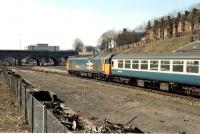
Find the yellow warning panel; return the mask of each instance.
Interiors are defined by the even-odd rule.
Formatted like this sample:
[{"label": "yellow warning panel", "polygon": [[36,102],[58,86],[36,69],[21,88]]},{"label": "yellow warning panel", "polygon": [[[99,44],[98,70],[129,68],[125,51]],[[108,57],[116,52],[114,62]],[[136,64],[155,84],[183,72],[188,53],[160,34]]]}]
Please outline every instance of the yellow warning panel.
[{"label": "yellow warning panel", "polygon": [[104,74],[110,75],[111,73],[111,65],[109,64],[103,64],[103,70],[102,70]]}]

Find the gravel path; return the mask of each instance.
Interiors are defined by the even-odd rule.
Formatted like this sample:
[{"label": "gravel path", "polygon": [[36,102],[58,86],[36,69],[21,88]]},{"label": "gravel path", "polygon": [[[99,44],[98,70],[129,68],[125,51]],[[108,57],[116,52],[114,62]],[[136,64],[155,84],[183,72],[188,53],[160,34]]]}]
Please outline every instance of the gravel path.
[{"label": "gravel path", "polygon": [[24,78],[33,83],[37,87],[41,89],[46,90],[52,91],[58,95],[66,104],[66,105],[87,118],[97,125],[101,125],[104,119],[110,116],[110,121],[121,123],[127,123],[132,117],[137,116],[137,118],[131,124],[140,128],[146,132],[154,132],[175,133],[179,132],[194,133],[199,133],[200,129],[200,102],[195,102],[195,105],[188,105],[194,103],[192,102],[178,101],[174,98],[166,97],[161,95],[149,93],[144,91],[136,90],[124,87],[120,87],[90,80],[67,76],[63,76],[54,74],[50,74],[25,70],[14,70]]}]

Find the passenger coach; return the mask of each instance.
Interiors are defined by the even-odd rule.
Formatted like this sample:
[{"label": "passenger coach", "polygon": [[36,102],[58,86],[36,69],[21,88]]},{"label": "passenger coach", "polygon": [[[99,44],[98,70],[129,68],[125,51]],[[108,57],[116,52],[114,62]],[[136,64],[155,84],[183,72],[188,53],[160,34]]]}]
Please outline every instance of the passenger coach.
[{"label": "passenger coach", "polygon": [[155,54],[120,54],[113,56],[112,61],[112,75],[115,76],[120,77],[133,78],[158,81],[170,83],[175,83],[179,84],[196,86],[200,86],[200,63],[199,65],[200,59],[200,53],[194,52],[191,53],[187,52],[179,52],[177,53],[169,53],[163,54],[165,53]]}]

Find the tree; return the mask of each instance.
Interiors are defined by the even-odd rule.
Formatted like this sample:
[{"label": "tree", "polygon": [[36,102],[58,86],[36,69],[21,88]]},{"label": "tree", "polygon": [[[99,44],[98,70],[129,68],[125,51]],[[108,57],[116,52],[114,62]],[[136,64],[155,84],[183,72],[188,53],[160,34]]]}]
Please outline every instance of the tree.
[{"label": "tree", "polygon": [[[143,24],[137,26],[134,30],[136,32],[140,32],[138,33],[145,32],[146,28],[147,25],[149,25],[145,22],[141,23]],[[149,22],[150,24],[150,21]]]},{"label": "tree", "polygon": [[85,46],[85,50],[88,52],[94,52],[95,50],[96,49],[92,46]]},{"label": "tree", "polygon": [[73,46],[74,50],[78,53],[79,52],[83,52],[84,43],[82,42],[83,41],[78,38],[77,37],[74,41]]},{"label": "tree", "polygon": [[103,50],[108,51],[110,48],[115,47],[116,47],[116,42],[117,32],[113,30],[110,30],[102,34],[100,38],[98,40],[98,44],[100,45],[100,49]]},{"label": "tree", "polygon": [[146,27],[146,30],[150,30],[152,28],[151,23],[149,20]]},{"label": "tree", "polygon": [[194,32],[195,21],[197,20],[198,21],[197,9],[195,8],[194,7],[191,13],[191,31]]},{"label": "tree", "polygon": [[173,35],[173,21],[170,16],[167,16],[167,24],[169,29],[169,33],[170,39]]},{"label": "tree", "polygon": [[123,32],[117,35],[116,42],[118,47],[119,46],[120,46],[128,44],[135,43],[141,40],[141,38],[145,36],[145,33],[143,32],[137,32],[133,31],[123,30]]}]

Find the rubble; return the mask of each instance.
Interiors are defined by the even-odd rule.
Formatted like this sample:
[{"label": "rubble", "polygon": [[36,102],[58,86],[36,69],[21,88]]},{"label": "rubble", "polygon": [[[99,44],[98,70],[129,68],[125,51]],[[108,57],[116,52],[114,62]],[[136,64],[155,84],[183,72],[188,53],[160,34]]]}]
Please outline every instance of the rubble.
[{"label": "rubble", "polygon": [[63,108],[63,103],[62,103],[59,101],[52,101],[48,102],[44,102],[44,103],[49,111],[51,111],[56,118],[59,119],[62,124],[66,126],[69,130],[77,132],[81,132],[84,128],[84,126],[79,117],[79,115],[72,113],[70,113],[66,112],[64,106]]},{"label": "rubble", "polygon": [[136,127],[128,126],[131,122],[137,118],[137,116],[136,116],[133,118],[127,123],[125,125],[123,124],[118,123],[118,124],[110,122],[108,117],[107,119],[105,119],[104,123],[101,127],[97,128],[99,127],[87,127],[86,131],[84,132],[89,133],[144,133],[143,131]]},{"label": "rubble", "polygon": [[84,131],[86,133],[143,133],[143,131],[136,127],[128,126],[131,122],[137,118],[137,116],[136,116],[126,123],[125,125],[120,123],[116,124],[109,121],[109,118],[105,119],[105,120],[102,126],[98,127],[92,124],[87,124],[82,121],[79,115],[75,114],[72,112],[66,112],[66,107],[62,104],[64,103],[56,102],[46,102],[44,103],[48,109],[52,111],[53,115],[60,120],[62,124],[64,124],[67,128],[73,132],[82,132]]},{"label": "rubble", "polygon": [[[129,128],[128,126],[131,122],[137,118],[137,116],[136,116],[129,121],[129,122],[124,125],[125,124],[117,124],[110,122],[109,123],[109,118],[105,119],[105,120],[102,126],[98,127],[94,125],[86,119],[85,119],[74,113],[75,112],[71,110],[67,107],[66,107],[64,103],[59,99],[58,98],[56,94],[52,92],[41,90],[35,89],[37,90],[32,90],[28,91],[39,101],[42,102],[51,113],[58,119],[59,119],[62,124],[67,127],[70,131],[75,132],[97,133],[144,133],[139,128],[130,126]],[[98,118],[96,117],[92,117],[91,120]]]},{"label": "rubble", "polygon": [[55,93],[47,91],[41,90],[39,91],[32,91],[31,94],[39,101],[43,103],[46,107],[56,118],[60,120],[60,122],[64,125],[70,130],[72,131],[79,132],[84,128],[79,118],[79,115],[74,114],[73,112],[68,110],[68,112],[66,112],[66,106],[62,103],[64,102],[60,100]]}]

